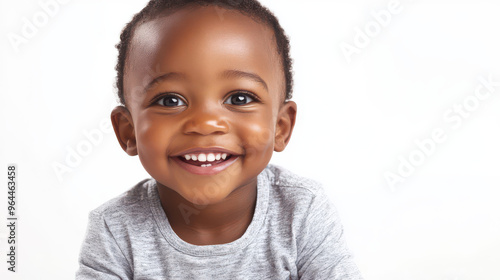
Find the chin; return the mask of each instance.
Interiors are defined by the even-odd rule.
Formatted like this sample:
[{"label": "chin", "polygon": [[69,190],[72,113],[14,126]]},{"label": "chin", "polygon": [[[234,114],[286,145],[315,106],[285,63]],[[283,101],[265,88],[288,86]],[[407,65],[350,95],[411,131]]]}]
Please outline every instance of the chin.
[{"label": "chin", "polygon": [[211,187],[205,187],[204,190],[196,190],[192,191],[188,194],[179,194],[185,199],[195,205],[206,206],[219,203],[226,198],[229,194],[222,191],[222,190]]}]

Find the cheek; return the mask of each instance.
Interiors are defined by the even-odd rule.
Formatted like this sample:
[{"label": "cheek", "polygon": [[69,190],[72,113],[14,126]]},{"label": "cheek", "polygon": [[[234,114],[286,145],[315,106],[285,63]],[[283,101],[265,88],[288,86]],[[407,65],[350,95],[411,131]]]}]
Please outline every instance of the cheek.
[{"label": "cheek", "polygon": [[248,154],[268,156],[268,153],[273,151],[274,147],[274,128],[271,123],[263,121],[262,123],[250,122],[245,126],[245,137],[242,138],[245,139],[244,145],[245,149]]},{"label": "cheek", "polygon": [[139,156],[141,160],[145,159],[162,158],[164,159],[165,154],[167,153],[168,143],[170,143],[169,138],[171,138],[170,131],[172,131],[167,122],[153,119],[155,118],[144,118],[136,125],[136,137],[137,145]]}]

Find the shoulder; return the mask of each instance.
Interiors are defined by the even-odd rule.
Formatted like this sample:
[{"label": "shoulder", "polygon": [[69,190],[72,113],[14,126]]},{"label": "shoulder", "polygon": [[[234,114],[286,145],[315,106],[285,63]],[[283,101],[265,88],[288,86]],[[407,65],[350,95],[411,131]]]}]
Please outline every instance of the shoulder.
[{"label": "shoulder", "polygon": [[155,186],[155,181],[150,178],[141,181],[120,195],[105,202],[96,208],[90,211],[88,215],[88,224],[86,236],[82,250],[88,259],[86,261],[91,263],[97,260],[99,262],[104,259],[95,259],[96,251],[99,256],[105,256],[106,261],[118,261],[124,264],[131,264],[133,259],[132,252],[131,241],[141,234],[142,228],[152,228],[153,226],[149,201],[152,191]]},{"label": "shoulder", "polygon": [[290,193],[295,195],[299,195],[303,198],[308,197],[312,199],[318,196],[322,196],[325,192],[324,187],[321,183],[315,180],[295,173],[289,170],[284,167],[274,164],[269,164],[267,168],[270,175],[273,189],[281,193]]},{"label": "shoulder", "polygon": [[139,182],[121,194],[105,202],[96,208],[90,211],[89,216],[92,217],[97,217],[110,219],[115,218],[121,218],[124,216],[130,216],[131,212],[143,211],[148,204],[148,199],[150,190],[149,188],[154,186],[154,182],[152,178],[148,178]]},{"label": "shoulder", "polygon": [[282,207],[284,207],[296,213],[302,212],[304,214],[311,211],[318,210],[318,208],[325,207],[325,204],[332,204],[328,196],[325,191],[324,185],[315,180],[295,173],[281,166],[274,164],[269,164],[266,169],[271,182],[270,195],[271,199]]}]

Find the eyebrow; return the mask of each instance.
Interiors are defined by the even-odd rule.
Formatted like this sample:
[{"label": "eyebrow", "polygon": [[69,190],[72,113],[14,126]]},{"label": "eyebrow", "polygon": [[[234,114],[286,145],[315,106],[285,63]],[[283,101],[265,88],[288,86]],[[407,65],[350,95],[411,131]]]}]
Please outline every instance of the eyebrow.
[{"label": "eyebrow", "polygon": [[222,72],[220,76],[218,77],[227,79],[230,78],[247,78],[252,80],[260,84],[264,87],[267,92],[268,88],[266,82],[258,75],[253,73],[237,70],[227,70],[223,72]]},{"label": "eyebrow", "polygon": [[161,75],[155,78],[145,86],[144,91],[145,92],[146,92],[152,88],[156,83],[166,80],[171,79],[185,80],[187,76],[182,73],[176,72],[168,72],[168,73]]},{"label": "eyebrow", "polygon": [[[230,69],[232,70],[226,70],[219,75],[219,78],[223,78],[227,79],[232,78],[245,78],[250,79],[260,84],[268,92],[268,87],[265,81],[258,75],[254,73]],[[173,79],[184,80],[187,78],[185,74],[178,72],[169,72],[155,78],[150,82],[148,84],[144,89],[145,92],[152,88],[154,84],[166,80]]]}]

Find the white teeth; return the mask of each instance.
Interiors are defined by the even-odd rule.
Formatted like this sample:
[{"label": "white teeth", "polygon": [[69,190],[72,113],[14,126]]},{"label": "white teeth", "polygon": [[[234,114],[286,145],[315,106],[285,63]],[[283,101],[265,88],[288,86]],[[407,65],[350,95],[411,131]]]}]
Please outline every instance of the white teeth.
[{"label": "white teeth", "polygon": [[210,153],[208,154],[206,159],[208,160],[206,161],[213,162],[215,159],[215,155],[212,153]]},{"label": "white teeth", "polygon": [[201,167],[208,167],[213,165],[209,163],[210,164],[202,164]]},{"label": "white teeth", "polygon": [[226,153],[209,153],[207,154],[202,153],[198,154],[187,154],[183,156],[186,160],[191,160],[195,161],[206,162],[206,161],[211,162],[222,159],[225,160],[228,156],[228,154]]},{"label": "white teeth", "polygon": [[205,162],[207,158],[205,154],[199,154],[198,157],[198,161],[203,162]]}]

